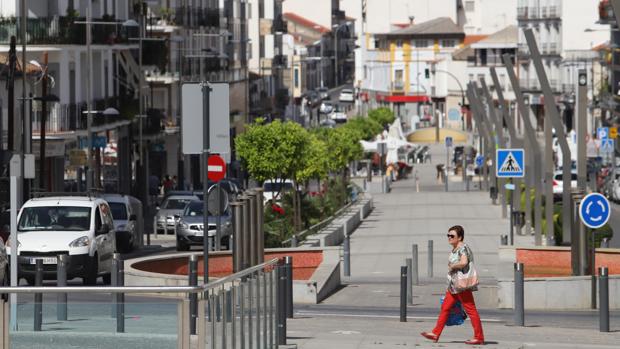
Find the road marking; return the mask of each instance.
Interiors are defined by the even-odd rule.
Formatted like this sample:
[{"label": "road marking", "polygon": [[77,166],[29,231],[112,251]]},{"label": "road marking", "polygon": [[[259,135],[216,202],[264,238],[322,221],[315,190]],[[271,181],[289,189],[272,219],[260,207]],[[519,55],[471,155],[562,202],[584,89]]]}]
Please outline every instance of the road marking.
[{"label": "road marking", "polygon": [[[307,312],[305,311],[297,311],[296,314],[301,315],[323,316],[326,317],[341,317],[364,318],[380,318],[393,319],[400,318],[399,316],[391,315],[381,315],[359,314],[352,314],[330,313]],[[418,320],[431,320],[436,321],[437,317],[411,316],[408,316],[407,319]],[[505,321],[498,319],[481,319],[482,322],[500,323]]]},{"label": "road marking", "polygon": [[338,330],[336,331],[332,331],[331,333],[338,334],[349,335],[356,334],[360,334],[362,333],[358,331],[346,330]]}]

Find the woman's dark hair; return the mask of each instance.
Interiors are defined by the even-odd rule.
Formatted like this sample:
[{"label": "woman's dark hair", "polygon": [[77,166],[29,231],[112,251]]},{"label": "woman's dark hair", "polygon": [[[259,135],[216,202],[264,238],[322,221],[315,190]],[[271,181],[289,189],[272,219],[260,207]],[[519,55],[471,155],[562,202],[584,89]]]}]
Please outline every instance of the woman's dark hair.
[{"label": "woman's dark hair", "polygon": [[452,226],[454,227],[449,228],[448,232],[452,231],[456,232],[457,236],[461,241],[464,240],[464,229],[463,227],[459,225]]}]

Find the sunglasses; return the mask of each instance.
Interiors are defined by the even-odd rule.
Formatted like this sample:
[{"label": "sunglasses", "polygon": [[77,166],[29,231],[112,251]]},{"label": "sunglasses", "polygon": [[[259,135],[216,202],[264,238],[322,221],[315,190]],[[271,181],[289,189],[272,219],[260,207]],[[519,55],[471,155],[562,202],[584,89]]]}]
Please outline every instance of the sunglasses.
[{"label": "sunglasses", "polygon": [[450,238],[455,238],[456,236],[457,235],[447,234],[447,237]]}]

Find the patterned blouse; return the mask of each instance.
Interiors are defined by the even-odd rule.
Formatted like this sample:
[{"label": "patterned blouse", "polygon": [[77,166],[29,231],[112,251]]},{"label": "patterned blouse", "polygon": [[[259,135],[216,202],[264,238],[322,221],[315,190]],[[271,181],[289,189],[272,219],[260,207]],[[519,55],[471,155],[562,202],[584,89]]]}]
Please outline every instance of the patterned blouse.
[{"label": "patterned blouse", "polygon": [[[467,257],[468,263],[474,261],[474,257],[473,253],[470,247],[464,243],[459,247],[458,247],[450,253],[449,258],[449,263],[454,264],[460,262],[461,256],[466,255]],[[456,270],[450,272],[447,274],[448,284],[448,290],[451,294],[455,294],[460,293],[455,290],[452,284],[452,275],[457,272]],[[465,273],[467,273],[469,269],[469,265],[468,265],[461,269]],[[470,290],[473,291],[477,291],[477,287],[475,287]]]}]

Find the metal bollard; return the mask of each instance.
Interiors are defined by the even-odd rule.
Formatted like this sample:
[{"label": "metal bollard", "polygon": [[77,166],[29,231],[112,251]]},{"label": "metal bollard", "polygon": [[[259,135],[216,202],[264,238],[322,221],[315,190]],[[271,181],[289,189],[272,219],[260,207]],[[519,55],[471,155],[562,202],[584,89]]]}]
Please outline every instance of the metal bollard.
[{"label": "metal bollard", "polygon": [[610,318],[609,309],[609,290],[608,267],[601,267],[597,270],[599,270],[599,322],[600,332],[610,332],[610,327],[609,322]]},{"label": "metal bollard", "polygon": [[287,283],[286,292],[286,317],[292,319],[293,317],[293,260],[292,256],[285,256],[284,259],[286,274]]},{"label": "metal bollard", "polygon": [[243,250],[242,266],[241,264],[242,270],[246,269],[252,266],[251,264],[250,253],[251,248],[250,241],[251,241],[250,230],[251,223],[250,218],[250,203],[249,197],[244,195],[241,199],[243,203],[243,233],[241,241],[243,245],[242,252]]},{"label": "metal bollard", "polygon": [[407,286],[407,302],[409,305],[413,305],[412,284],[412,261],[411,257],[406,259],[407,273],[407,282],[406,280]]},{"label": "metal bollard", "polygon": [[[195,335],[196,333],[197,310],[198,301],[196,292],[189,295],[190,305],[190,334]],[[198,259],[196,255],[192,255],[189,257],[188,272],[189,286],[198,286],[198,276],[197,272],[198,264]]]},{"label": "metal bollard", "polygon": [[344,273],[344,277],[345,276],[349,277],[351,275],[350,270],[350,236],[347,234],[345,234],[344,242],[343,245],[344,249],[343,254]]},{"label": "metal bollard", "polygon": [[432,278],[433,276],[433,240],[428,240],[428,258],[427,273],[429,278]]},{"label": "metal bollard", "polygon": [[514,300],[514,320],[516,326],[524,326],[524,267],[523,263],[514,263],[514,283],[515,287]]},{"label": "metal bollard", "polygon": [[[42,323],[42,293],[35,293],[34,300],[34,331],[41,331]],[[35,287],[42,287],[43,275],[43,259],[36,259],[35,270]]]},{"label": "metal bollard", "polygon": [[[67,284],[67,270],[68,260],[69,256],[62,254],[57,257],[57,287],[65,287]],[[63,321],[67,321],[67,302],[68,300],[67,293],[59,293],[57,296],[57,320]]]},{"label": "metal bollard", "polygon": [[[117,333],[125,333],[125,314],[124,293],[116,293],[116,311]],[[119,287],[124,287],[124,263],[119,253],[115,253],[113,258],[117,259],[117,282]]]},{"label": "metal bollard", "polygon": [[297,235],[294,234],[291,238],[291,247],[296,248],[294,247],[298,247],[298,240]]},{"label": "metal bollard", "polygon": [[249,244],[250,248],[249,255],[249,261],[251,267],[257,265],[258,257],[257,255],[258,251],[257,213],[256,197],[256,193],[253,191],[249,191],[247,195],[248,195],[249,199],[248,198],[250,228],[249,233]]},{"label": "metal bollard", "polygon": [[286,306],[286,301],[285,297],[286,291],[286,278],[285,273],[284,266],[276,266],[277,276],[277,280],[278,280],[276,293],[277,293],[276,301],[277,331],[277,345],[286,345],[287,340],[286,331],[287,333]]},{"label": "metal bollard", "polygon": [[265,255],[264,251],[265,247],[264,214],[264,197],[262,188],[255,188],[256,203],[257,221],[256,219],[257,229],[257,264],[263,263],[265,259]]},{"label": "metal bollard", "polygon": [[[112,260],[111,277],[111,286],[118,287],[119,285],[118,276],[120,255],[114,252]],[[111,317],[115,319],[118,315],[117,313],[118,309],[116,305],[117,305],[118,299],[115,294],[111,294],[112,303],[111,312]]]},{"label": "metal bollard", "polygon": [[412,272],[412,281],[414,285],[419,285],[419,278],[418,267],[419,263],[418,258],[418,245],[413,243],[412,248],[412,261],[413,265]]},{"label": "metal bollard", "polygon": [[408,271],[406,266],[401,266],[400,279],[400,322],[407,322],[407,299],[406,301],[407,295],[407,275]]}]

